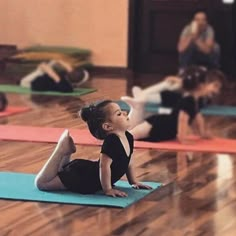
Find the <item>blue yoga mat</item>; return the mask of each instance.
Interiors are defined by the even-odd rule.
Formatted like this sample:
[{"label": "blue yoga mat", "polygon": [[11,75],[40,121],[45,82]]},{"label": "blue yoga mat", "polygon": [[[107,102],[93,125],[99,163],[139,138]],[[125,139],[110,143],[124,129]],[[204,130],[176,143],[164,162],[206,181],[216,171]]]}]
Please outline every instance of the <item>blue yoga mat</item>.
[{"label": "blue yoga mat", "polygon": [[207,115],[225,116],[236,116],[236,107],[232,106],[227,106],[211,105],[213,106],[209,106],[205,108],[204,108],[201,110],[202,114]]},{"label": "blue yoga mat", "polygon": [[154,189],[150,190],[138,190],[132,189],[128,182],[124,181],[119,181],[115,184],[117,188],[127,193],[129,197],[121,198],[117,197],[115,198],[107,196],[101,193],[85,195],[81,194],[74,193],[66,191],[48,192],[38,190],[34,185],[35,174],[30,174],[11,172],[0,172],[0,198],[5,199],[23,200],[30,201],[49,202],[67,204],[75,204],[97,206],[117,207],[124,208],[132,204],[141,199],[162,185],[161,183],[149,182],[143,182],[149,185]]},{"label": "blue yoga mat", "polygon": [[[213,105],[209,106],[208,106],[200,110],[203,115],[207,115],[224,116],[236,116],[236,107],[232,106],[228,106]],[[158,113],[158,110],[161,108],[167,108],[160,105],[162,104],[151,103],[147,103],[146,105],[145,103],[145,111],[152,113]],[[121,101],[117,101],[122,110],[130,110],[130,108],[125,102]]]}]

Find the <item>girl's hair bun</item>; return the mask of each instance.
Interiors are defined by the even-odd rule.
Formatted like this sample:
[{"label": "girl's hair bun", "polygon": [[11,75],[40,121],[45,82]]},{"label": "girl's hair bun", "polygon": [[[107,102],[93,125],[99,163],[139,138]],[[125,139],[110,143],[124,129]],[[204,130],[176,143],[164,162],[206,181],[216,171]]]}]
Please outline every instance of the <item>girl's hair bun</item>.
[{"label": "girl's hair bun", "polygon": [[79,116],[81,117],[83,121],[87,122],[94,117],[94,113],[96,109],[96,108],[92,103],[91,105],[83,107],[79,112]]},{"label": "girl's hair bun", "polygon": [[206,75],[207,71],[205,67],[197,66],[191,66],[187,68],[186,68],[181,75],[181,76],[183,80],[183,89],[189,91],[196,89],[201,83],[205,83],[206,81]]}]

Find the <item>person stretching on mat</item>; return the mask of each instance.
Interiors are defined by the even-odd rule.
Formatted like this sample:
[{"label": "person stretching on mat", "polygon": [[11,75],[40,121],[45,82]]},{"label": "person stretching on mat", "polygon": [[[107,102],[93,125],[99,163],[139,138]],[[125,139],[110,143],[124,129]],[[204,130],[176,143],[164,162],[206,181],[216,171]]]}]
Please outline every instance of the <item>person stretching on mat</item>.
[{"label": "person stretching on mat", "polygon": [[158,114],[151,116],[146,119],[143,116],[144,113],[142,107],[142,103],[139,107],[130,102],[126,102],[131,106],[131,110],[129,116],[131,124],[130,128],[130,132],[134,137],[135,140],[141,140],[154,142],[158,142],[167,140],[171,140],[176,138],[182,143],[188,142],[186,139],[188,134],[188,130],[191,125],[202,138],[209,138],[209,135],[206,129],[203,117],[199,111],[198,98],[207,96],[210,94],[219,92],[220,86],[212,86],[212,84],[207,81],[207,76],[206,71],[198,67],[192,66],[185,70],[183,77],[183,90],[184,90],[182,98],[178,102],[170,114]]},{"label": "person stretching on mat", "polygon": [[86,122],[91,133],[95,138],[104,140],[101,149],[100,157],[98,161],[93,161],[81,159],[76,159],[70,162],[70,155],[76,151],[72,138],[67,130],[63,132],[54,151],[49,159],[37,175],[35,181],[36,187],[43,191],[58,190],[65,190],[65,189],[83,194],[91,194],[103,189],[104,194],[114,197],[127,197],[126,193],[115,188],[114,187],[115,184],[125,173],[131,186],[136,189],[150,189],[152,188],[137,181],[134,174],[134,167],[132,163],[131,158],[133,151],[133,137],[127,130],[129,126],[129,119],[126,112],[122,112],[119,106],[115,103],[109,100],[105,100],[85,107],[80,112],[81,118]]},{"label": "person stretching on mat", "polygon": [[[182,77],[184,70],[182,73],[176,76],[168,76],[162,81],[158,83],[143,89],[135,85],[132,89],[133,99],[132,97],[124,96],[121,99],[125,101],[128,100],[136,102],[151,103],[155,103],[159,104],[164,107],[172,108],[176,106],[177,103],[182,96]],[[224,83],[225,79],[225,75],[219,70],[213,69],[206,72],[208,77],[207,81],[212,84],[212,87],[216,87],[217,92],[218,91],[217,87],[221,87]],[[199,104],[201,108],[209,104],[217,93],[213,92],[213,93],[208,95],[208,97],[203,97],[199,99]],[[199,67],[199,69],[206,70],[204,67]]]},{"label": "person stretching on mat", "polygon": [[6,108],[8,104],[8,102],[5,94],[1,92],[0,93],[0,112],[3,112]]},{"label": "person stretching on mat", "polygon": [[[35,91],[48,91],[69,92],[73,92],[73,87],[78,87],[89,79],[89,75],[87,71],[83,69],[83,74],[77,73],[70,64],[62,60],[52,60],[47,63],[43,63],[39,64],[35,71],[34,71],[20,80],[20,86],[24,87],[29,88]],[[72,80],[77,81],[73,86]],[[82,79],[79,81],[77,80]]]}]

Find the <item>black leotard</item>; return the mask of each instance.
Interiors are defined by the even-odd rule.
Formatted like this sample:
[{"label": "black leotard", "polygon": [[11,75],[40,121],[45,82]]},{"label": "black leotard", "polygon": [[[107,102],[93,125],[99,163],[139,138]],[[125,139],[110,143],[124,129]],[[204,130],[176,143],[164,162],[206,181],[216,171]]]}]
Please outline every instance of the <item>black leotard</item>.
[{"label": "black leotard", "polygon": [[[93,161],[81,159],[75,159],[69,163],[64,166],[62,171],[58,173],[58,175],[62,182],[68,190],[75,192],[86,194],[94,193],[102,189],[99,174],[99,161]],[[127,155],[124,148],[118,136],[114,134],[111,134],[106,137],[104,141],[101,149],[101,153],[105,154],[112,159],[111,170],[111,183],[112,185],[120,179],[127,171],[131,156],[133,152],[133,136],[128,132],[126,132],[126,136],[128,140],[130,148],[130,153],[127,157]]]},{"label": "black leotard", "polygon": [[164,114],[154,115],[146,119],[146,121],[152,125],[152,129],[151,130],[148,138],[142,139],[145,141],[159,142],[161,141],[175,139],[177,134],[178,117],[179,113],[181,110],[185,112],[189,115],[190,119],[189,120],[189,124],[191,124],[193,120],[199,111],[198,102],[191,96],[183,96],[172,111],[171,114]]}]

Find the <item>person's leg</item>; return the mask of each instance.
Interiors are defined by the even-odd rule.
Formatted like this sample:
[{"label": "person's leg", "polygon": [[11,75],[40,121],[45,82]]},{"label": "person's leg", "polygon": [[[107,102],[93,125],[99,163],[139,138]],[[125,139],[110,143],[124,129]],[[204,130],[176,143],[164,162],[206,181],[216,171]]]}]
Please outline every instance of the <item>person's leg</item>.
[{"label": "person's leg", "polygon": [[195,45],[190,45],[189,48],[188,48],[183,52],[179,54],[179,68],[182,69],[183,69],[191,65],[195,64],[194,57],[194,55],[196,50],[194,46]]},{"label": "person's leg", "polygon": [[134,98],[138,98],[142,93],[142,88],[138,86],[133,86],[132,89],[132,94]]},{"label": "person's leg", "polygon": [[210,53],[207,54],[202,52],[198,50],[197,49],[195,55],[195,60],[197,65],[201,65],[204,66],[209,69],[219,68],[220,66],[220,48],[218,44],[215,44],[214,48],[213,49]]},{"label": "person's leg", "polygon": [[43,71],[38,67],[38,68],[29,74],[24,77],[20,80],[20,86],[27,88],[31,88],[31,85],[34,80],[38,77],[43,75]]},{"label": "person's leg", "polygon": [[128,131],[133,135],[134,140],[138,140],[148,138],[151,130],[152,129],[152,125],[150,124],[146,121],[144,121]]},{"label": "person's leg", "polygon": [[60,77],[54,70],[51,66],[45,63],[41,63],[43,64],[40,64],[39,68],[44,72],[52,79],[53,79],[55,83],[59,83],[61,79]]},{"label": "person's leg", "polygon": [[220,68],[220,48],[219,44],[215,43],[212,53],[210,55],[210,64],[212,68]]},{"label": "person's leg", "polygon": [[130,121],[130,129],[131,129],[141,123],[145,118],[144,103],[139,101],[136,99],[131,97],[125,96],[124,96],[120,98],[130,106],[130,111],[128,116]]},{"label": "person's leg", "polygon": [[157,103],[159,104],[162,103],[161,95],[160,93],[166,90],[171,91],[177,90],[181,88],[180,84],[181,83],[176,81],[178,80],[176,76],[169,76],[162,81],[158,83],[148,87],[144,89],[142,89],[136,86],[135,85],[132,89],[133,96],[140,101],[146,102]]},{"label": "person's leg", "polygon": [[60,171],[63,165],[69,162],[70,156],[74,151],[75,153],[75,146],[72,139],[69,134],[69,130],[65,130],[61,136],[59,140],[55,149],[50,157],[43,167],[37,175],[35,179],[35,186],[41,190],[60,190],[65,189],[64,185],[63,185],[58,176],[58,171]]}]

